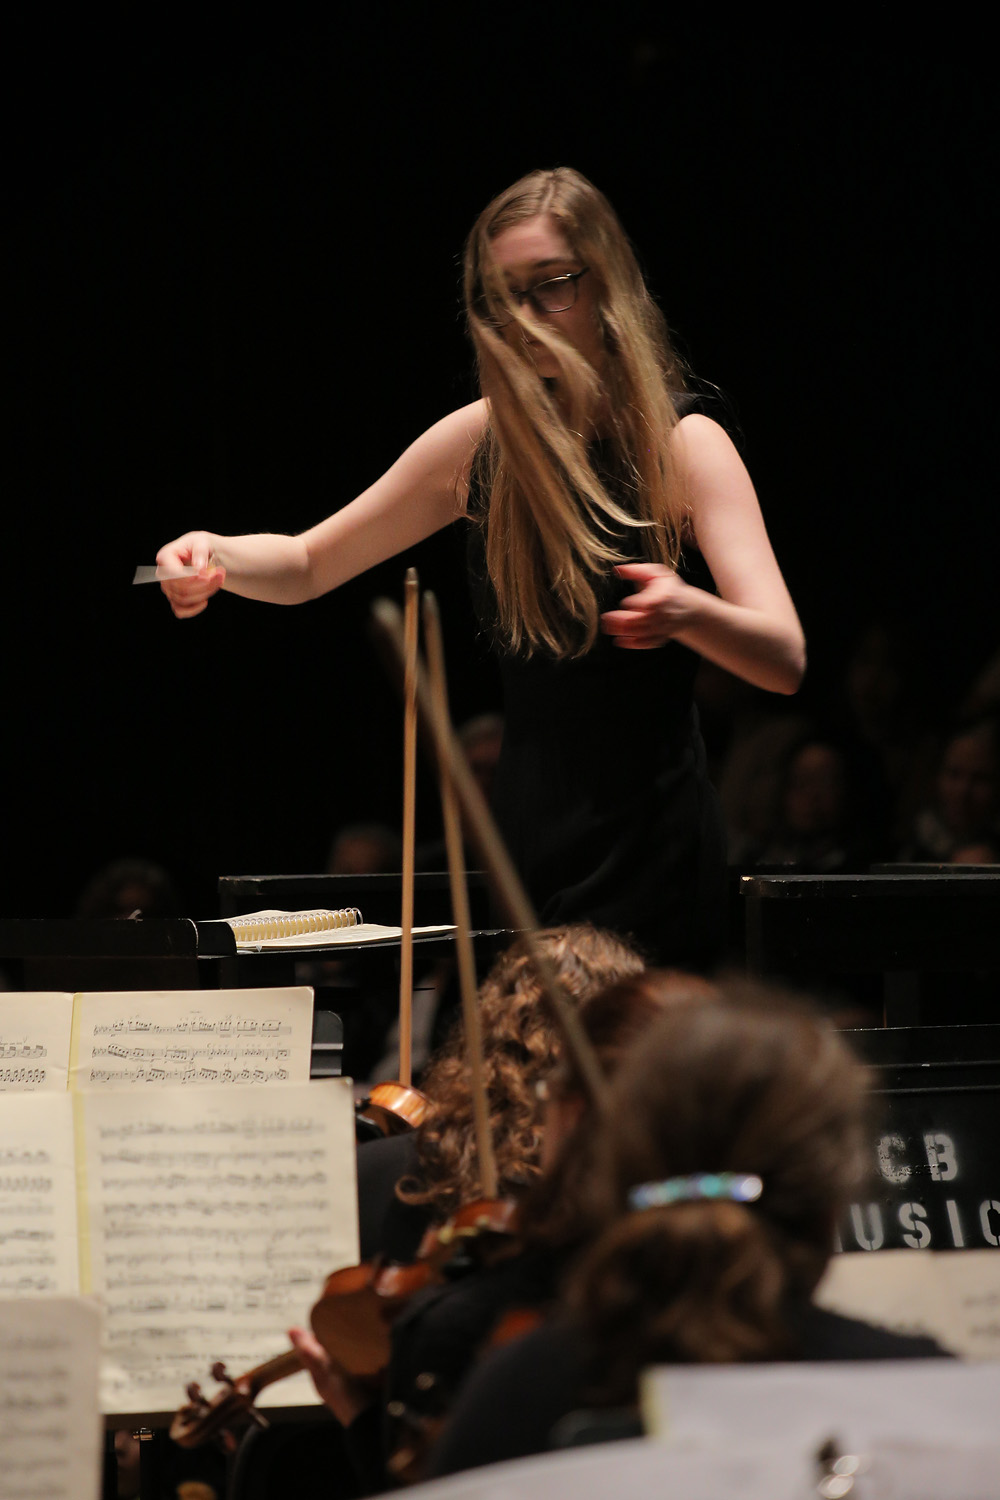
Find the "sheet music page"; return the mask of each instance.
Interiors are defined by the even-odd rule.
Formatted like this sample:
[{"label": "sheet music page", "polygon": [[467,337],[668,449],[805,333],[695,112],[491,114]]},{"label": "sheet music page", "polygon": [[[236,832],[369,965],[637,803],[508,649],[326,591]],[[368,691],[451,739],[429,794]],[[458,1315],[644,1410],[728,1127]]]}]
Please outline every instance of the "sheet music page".
[{"label": "sheet music page", "polygon": [[646,1431],[661,1441],[707,1450],[730,1443],[735,1448],[781,1440],[789,1449],[813,1452],[830,1436],[847,1445],[847,1452],[869,1451],[887,1443],[906,1445],[932,1441],[956,1446],[994,1442],[1000,1399],[1000,1363],[973,1364],[945,1358],[930,1359],[809,1362],[719,1366],[660,1367],[642,1372],[641,1407]]},{"label": "sheet music page", "polygon": [[938,1336],[940,1341],[966,1358],[1000,1361],[1000,1255],[995,1249],[937,1254],[935,1278],[941,1289],[949,1320],[947,1336],[943,1329]]},{"label": "sheet music page", "polygon": [[101,1483],[102,1427],[97,1398],[100,1324],[98,1307],[81,1299],[49,1298],[25,1302],[0,1300],[0,1500],[98,1500]]},{"label": "sheet music page", "polygon": [[[422,1500],[568,1500],[602,1500],[646,1497],[650,1500],[811,1500],[817,1500],[815,1461],[776,1442],[768,1449],[719,1444],[712,1453],[665,1451],[662,1445],[641,1439],[573,1447],[535,1457],[493,1464],[422,1483],[416,1492]],[[857,1500],[872,1500],[856,1490]]]},{"label": "sheet music page", "polygon": [[73,1002],[72,994],[51,992],[1,992],[0,997],[0,1091],[64,1091],[67,1087]]},{"label": "sheet music page", "polygon": [[79,1274],[72,1096],[45,1092],[22,1094],[13,1092],[0,1095],[0,1297],[36,1297],[40,1295],[75,1295],[79,1290]]},{"label": "sheet music page", "polygon": [[90,992],[75,996],[70,1087],[76,1090],[129,1086],[151,1087],[272,1085],[309,1080],[312,1037],[313,989],[302,987],[208,991]]},{"label": "sheet music page", "polygon": [[[331,1079],[245,1091],[229,1089],[114,1090],[76,1094],[78,1125],[85,1141],[89,1238],[81,1256],[82,1286],[100,1295],[105,1313],[101,1401],[104,1412],[169,1412],[181,1405],[189,1380],[213,1388],[208,1373],[214,1360],[222,1360],[234,1377],[288,1349],[287,1328],[305,1324],[329,1272],[358,1260],[353,1098],[350,1080]],[[316,1404],[309,1378],[301,1373],[264,1391],[261,1405]]]},{"label": "sheet music page", "polygon": [[898,1249],[871,1253],[840,1254],[833,1257],[814,1297],[821,1306],[902,1332],[928,1334],[953,1353],[972,1359],[1000,1359],[1000,1254],[995,1249],[942,1251]]}]

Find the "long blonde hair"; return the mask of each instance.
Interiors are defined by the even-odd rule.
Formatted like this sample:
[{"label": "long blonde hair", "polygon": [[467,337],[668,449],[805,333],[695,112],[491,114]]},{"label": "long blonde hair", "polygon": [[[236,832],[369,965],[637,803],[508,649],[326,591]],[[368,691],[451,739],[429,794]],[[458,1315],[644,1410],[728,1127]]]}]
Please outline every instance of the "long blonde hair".
[{"label": "long blonde hair", "polygon": [[[678,418],[672,396],[684,388],[682,366],[670,346],[665,321],[646,288],[633,251],[609,202],[581,174],[568,168],[531,172],[495,199],[473,225],[465,250],[465,295],[468,325],[476,349],[482,394],[489,402],[490,422],[476,456],[474,474],[489,502],[481,519],[487,525],[486,566],[496,596],[499,628],[512,650],[530,652],[543,646],[560,656],[580,654],[594,644],[599,610],[594,583],[615,564],[629,560],[620,548],[622,530],[634,530],[645,558],[676,567],[680,554],[685,508],[671,461],[670,436]],[[509,291],[493,255],[492,242],[503,230],[541,215],[551,216],[596,285],[598,317],[608,356],[603,380],[548,319],[528,324]],[[588,438],[601,403],[609,423],[614,469],[633,498],[627,509],[613,498],[588,453]],[[565,399],[561,408],[536,370],[522,340],[506,340],[497,321],[520,324],[557,359]]]}]

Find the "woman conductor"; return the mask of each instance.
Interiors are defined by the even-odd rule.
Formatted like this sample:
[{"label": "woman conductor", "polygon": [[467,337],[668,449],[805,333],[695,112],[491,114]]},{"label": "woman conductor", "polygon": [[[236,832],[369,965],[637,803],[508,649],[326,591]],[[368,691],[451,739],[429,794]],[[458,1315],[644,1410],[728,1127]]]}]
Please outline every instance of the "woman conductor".
[{"label": "woman conductor", "polygon": [[699,653],[762,688],[791,694],[804,670],[804,637],[770,545],[751,481],[725,430],[696,407],[624,232],[606,199],[580,173],[562,168],[531,173],[492,201],[471,229],[465,256],[466,317],[477,355],[482,398],[432,425],[364,494],[300,536],[186,533],[157,554],[164,572],[189,564],[197,572],[163,582],[176,616],[197,615],[220,588],[255,599],[290,604],[316,597],[464,516],[470,523],[469,564],[477,613],[501,658],[507,724],[494,797],[500,826],[544,923],[586,919],[629,935],[660,963],[707,963],[718,944],[723,891],[724,842],[692,704],[692,680]]}]

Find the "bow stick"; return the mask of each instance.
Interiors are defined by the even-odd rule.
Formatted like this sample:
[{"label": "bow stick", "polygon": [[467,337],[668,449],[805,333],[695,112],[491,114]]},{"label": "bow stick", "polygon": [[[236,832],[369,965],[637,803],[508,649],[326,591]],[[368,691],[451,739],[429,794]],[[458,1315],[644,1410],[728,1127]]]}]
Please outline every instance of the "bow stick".
[{"label": "bow stick", "polygon": [[405,578],[404,674],[403,834],[399,1029],[399,1082],[407,1088],[412,1084],[413,942],[415,835],[416,735],[417,727],[416,676],[418,649],[419,600],[417,571],[410,567]]},{"label": "bow stick", "polygon": [[[498,1197],[498,1175],[489,1120],[489,1107],[485,1081],[481,1018],[479,1008],[459,805],[446,762],[439,760],[440,788],[454,922],[460,992],[472,1089],[473,1115],[483,1195],[491,1201]],[[450,724],[444,656],[438,608],[434,595],[426,592],[423,599],[423,620],[426,645],[428,682],[435,716],[439,723]]]},{"label": "bow stick", "polygon": [[[565,998],[552,964],[535,939],[538,920],[510,858],[482,792],[475,781],[446,714],[437,712],[426,673],[417,658],[416,669],[416,699],[420,718],[429,731],[436,762],[451,783],[465,819],[466,828],[489,875],[497,900],[525,947],[541,982],[542,990],[578,1066],[583,1081],[596,1108],[607,1108],[607,1086],[578,1015]],[[376,643],[383,647],[394,676],[398,678],[407,658],[401,612],[390,600],[375,600],[372,611]]]}]

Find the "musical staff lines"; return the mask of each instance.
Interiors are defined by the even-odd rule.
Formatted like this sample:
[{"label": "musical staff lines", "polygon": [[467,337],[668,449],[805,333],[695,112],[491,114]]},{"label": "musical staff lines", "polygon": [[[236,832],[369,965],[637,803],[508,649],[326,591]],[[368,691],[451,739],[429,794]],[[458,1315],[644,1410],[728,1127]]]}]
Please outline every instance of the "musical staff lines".
[{"label": "musical staff lines", "polygon": [[353,1166],[353,1114],[350,1084],[337,1079],[270,1089],[250,1102],[229,1090],[95,1093],[84,1095],[89,1217],[93,1288],[102,1298],[105,1314],[105,1410],[133,1410],[175,1403],[186,1382],[205,1368],[206,1355],[239,1365],[248,1351],[252,1364],[285,1348],[287,1326],[305,1318],[329,1271],[356,1258],[356,1196]]}]

